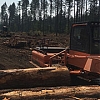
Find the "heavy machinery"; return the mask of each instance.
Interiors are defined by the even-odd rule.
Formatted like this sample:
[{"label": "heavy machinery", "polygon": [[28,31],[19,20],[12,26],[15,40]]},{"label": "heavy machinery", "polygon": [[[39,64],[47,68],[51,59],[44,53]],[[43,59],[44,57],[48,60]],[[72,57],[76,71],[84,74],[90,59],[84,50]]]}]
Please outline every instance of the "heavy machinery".
[{"label": "heavy machinery", "polygon": [[3,37],[11,37],[11,35],[8,31],[8,27],[4,25],[1,32],[0,36]]},{"label": "heavy machinery", "polygon": [[69,73],[66,74],[71,74],[67,76],[69,77],[71,76],[75,76],[90,82],[94,82],[99,84],[100,86],[100,22],[82,22],[80,23],[76,23],[72,24],[70,36],[70,46],[66,48],[58,47],[39,47],[35,48],[32,52],[32,60],[33,64],[37,67],[48,67],[55,66],[59,67],[66,66],[68,69]]}]

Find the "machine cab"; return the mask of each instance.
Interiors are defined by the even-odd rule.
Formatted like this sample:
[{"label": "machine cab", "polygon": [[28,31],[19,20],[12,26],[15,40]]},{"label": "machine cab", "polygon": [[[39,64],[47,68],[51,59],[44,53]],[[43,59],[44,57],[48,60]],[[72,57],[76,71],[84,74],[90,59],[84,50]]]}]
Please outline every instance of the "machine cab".
[{"label": "machine cab", "polygon": [[83,23],[76,23],[72,25],[72,27],[70,39],[70,50],[72,50],[82,52],[89,54],[100,54],[100,22],[85,22]]}]

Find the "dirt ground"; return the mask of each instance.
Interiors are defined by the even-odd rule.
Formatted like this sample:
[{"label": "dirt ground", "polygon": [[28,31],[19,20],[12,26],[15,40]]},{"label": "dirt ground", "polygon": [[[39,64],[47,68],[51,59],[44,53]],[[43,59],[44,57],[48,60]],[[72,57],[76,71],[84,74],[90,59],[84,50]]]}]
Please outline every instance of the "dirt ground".
[{"label": "dirt ground", "polygon": [[61,35],[57,36],[53,35],[48,35],[46,36],[29,36],[28,39],[26,35],[24,38],[24,39],[29,41],[30,37],[31,39],[31,43],[30,47],[28,46],[21,48],[22,47],[18,48],[14,48],[13,46],[13,48],[6,45],[4,45],[4,42],[10,39],[11,38],[8,38],[4,37],[0,38],[0,69],[7,69],[22,68],[30,68],[34,66],[29,63],[29,62],[31,59],[31,55],[32,49],[36,47],[37,46],[41,46],[42,44],[45,45],[42,42],[42,41],[45,37],[45,42],[48,42],[48,38],[49,40],[49,41],[48,45],[45,46],[57,46],[55,45],[59,46],[64,47],[68,46],[68,42],[69,40],[67,35]]},{"label": "dirt ground", "polygon": [[4,45],[3,46],[2,38],[0,41],[1,41],[0,46],[0,69],[8,69],[21,68],[25,68],[34,67],[29,63],[29,59],[31,55],[31,50],[21,49],[11,48]]}]

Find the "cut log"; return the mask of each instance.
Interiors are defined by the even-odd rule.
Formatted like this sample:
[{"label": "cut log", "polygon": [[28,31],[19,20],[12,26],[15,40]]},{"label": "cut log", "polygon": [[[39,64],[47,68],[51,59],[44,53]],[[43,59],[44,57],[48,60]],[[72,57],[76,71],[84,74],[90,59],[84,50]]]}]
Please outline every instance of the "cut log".
[{"label": "cut log", "polygon": [[61,100],[99,100],[100,98],[100,86],[82,86],[74,87],[76,86],[67,87],[63,86],[65,87],[46,87],[26,89],[22,89],[18,90],[19,89],[7,90],[0,90],[0,100],[2,100],[4,98],[8,98],[12,100],[39,100],[41,99],[46,100],[51,99],[56,100],[60,99]]},{"label": "cut log", "polygon": [[69,85],[70,83],[70,78],[68,69],[65,67],[61,67],[63,68],[59,67],[60,68],[55,67],[48,67],[44,68],[36,68],[24,69],[20,69],[4,70],[0,70],[0,89],[11,88],[9,89],[14,88],[23,88],[36,87],[43,86],[41,87],[46,86],[54,86]]}]

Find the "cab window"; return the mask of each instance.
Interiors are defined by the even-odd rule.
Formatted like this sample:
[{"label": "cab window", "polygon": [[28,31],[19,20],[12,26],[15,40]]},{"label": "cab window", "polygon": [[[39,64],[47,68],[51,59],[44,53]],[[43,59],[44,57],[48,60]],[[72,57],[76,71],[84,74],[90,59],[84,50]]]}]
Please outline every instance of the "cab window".
[{"label": "cab window", "polygon": [[89,48],[89,43],[88,45],[89,41],[89,37],[86,25],[78,25],[80,26],[75,26],[73,27],[72,38],[71,43],[72,41],[71,45],[73,45],[71,47],[75,49],[73,50],[76,50],[84,52],[88,52]]}]

